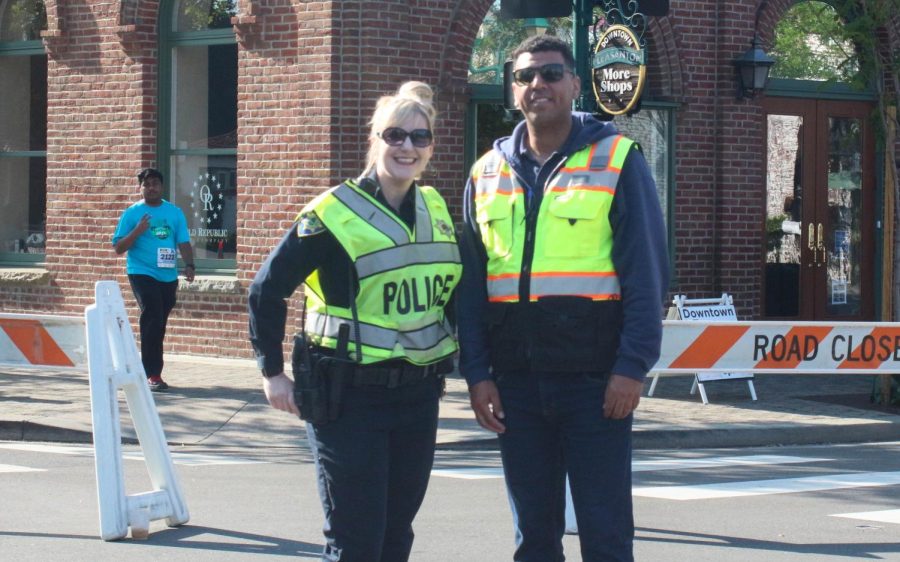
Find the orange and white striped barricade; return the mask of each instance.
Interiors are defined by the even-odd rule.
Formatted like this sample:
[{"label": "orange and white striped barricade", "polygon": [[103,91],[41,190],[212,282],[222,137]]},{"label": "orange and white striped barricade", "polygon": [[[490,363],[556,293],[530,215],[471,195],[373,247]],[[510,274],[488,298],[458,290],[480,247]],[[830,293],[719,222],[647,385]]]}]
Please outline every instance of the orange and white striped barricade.
[{"label": "orange and white striped barricade", "polygon": [[[92,418],[101,533],[103,540],[123,539],[131,526],[132,538],[147,538],[150,521],[164,519],[170,527],[186,523],[189,517],[153,397],[150,392],[118,284],[113,281],[100,281],[95,286],[96,303],[85,310],[89,364]],[[118,397],[118,388],[123,389],[154,491],[126,496],[124,477]]]},{"label": "orange and white striped barricade", "polygon": [[87,358],[85,336],[85,326],[83,318],[77,317],[21,314],[11,314],[0,314],[0,365],[33,368],[45,368],[49,367],[65,369],[71,368],[82,369],[87,366]]},{"label": "orange and white striped barricade", "polygon": [[815,322],[747,321],[704,323],[686,321],[668,320],[663,322],[663,334],[661,356],[650,372],[675,373],[692,373],[697,371],[808,374],[900,374],[900,323],[868,322]]}]

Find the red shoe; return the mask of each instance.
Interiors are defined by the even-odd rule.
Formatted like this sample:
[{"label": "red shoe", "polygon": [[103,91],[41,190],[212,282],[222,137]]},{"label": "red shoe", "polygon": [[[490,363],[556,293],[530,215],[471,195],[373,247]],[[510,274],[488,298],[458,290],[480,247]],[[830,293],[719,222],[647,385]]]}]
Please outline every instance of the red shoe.
[{"label": "red shoe", "polygon": [[169,389],[169,385],[162,380],[161,376],[153,376],[148,378],[148,384],[151,392],[155,392],[164,391]]}]

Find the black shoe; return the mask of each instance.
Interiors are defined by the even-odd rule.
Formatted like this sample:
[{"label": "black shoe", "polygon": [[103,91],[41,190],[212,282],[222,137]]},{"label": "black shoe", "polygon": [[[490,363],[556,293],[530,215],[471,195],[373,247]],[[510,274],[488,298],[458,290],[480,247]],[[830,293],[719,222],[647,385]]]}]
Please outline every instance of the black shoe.
[{"label": "black shoe", "polygon": [[156,376],[148,378],[148,384],[151,392],[157,392],[164,391],[169,389],[169,385],[163,381],[161,377]]}]

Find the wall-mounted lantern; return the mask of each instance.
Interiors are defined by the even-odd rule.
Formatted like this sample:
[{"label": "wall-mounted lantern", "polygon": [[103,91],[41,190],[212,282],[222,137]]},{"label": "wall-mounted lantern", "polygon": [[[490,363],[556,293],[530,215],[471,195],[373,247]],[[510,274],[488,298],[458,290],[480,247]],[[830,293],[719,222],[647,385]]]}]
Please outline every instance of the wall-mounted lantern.
[{"label": "wall-mounted lantern", "polygon": [[766,54],[761,47],[758,35],[754,34],[751,46],[746,52],[731,62],[736,67],[738,83],[737,94],[738,100],[745,97],[752,98],[766,87],[771,67],[776,61]]}]

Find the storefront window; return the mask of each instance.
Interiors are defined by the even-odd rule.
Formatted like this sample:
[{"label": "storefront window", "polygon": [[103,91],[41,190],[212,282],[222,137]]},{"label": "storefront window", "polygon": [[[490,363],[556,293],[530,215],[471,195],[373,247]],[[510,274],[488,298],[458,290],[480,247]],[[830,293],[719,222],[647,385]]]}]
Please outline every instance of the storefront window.
[{"label": "storefront window", "polygon": [[167,140],[161,148],[162,160],[168,164],[170,200],[181,208],[186,215],[198,265],[208,270],[233,268],[236,260],[236,228],[237,98],[237,47],[230,19],[236,12],[236,2],[217,0],[183,0],[172,5],[172,28],[166,36],[168,59],[163,63],[169,78],[164,113],[168,113],[161,138]]},{"label": "storefront window", "polygon": [[40,262],[45,251],[47,111],[47,59],[39,35],[41,30],[46,28],[46,16],[42,2],[32,0],[0,1],[0,114],[0,258],[5,262]]},{"label": "storefront window", "polygon": [[668,189],[671,182],[671,170],[670,155],[673,151],[669,144],[672,137],[672,110],[645,107],[635,114],[630,116],[623,115],[615,117],[613,121],[620,133],[634,140],[640,144],[644,156],[647,161],[656,184],[657,194],[667,223]]}]

